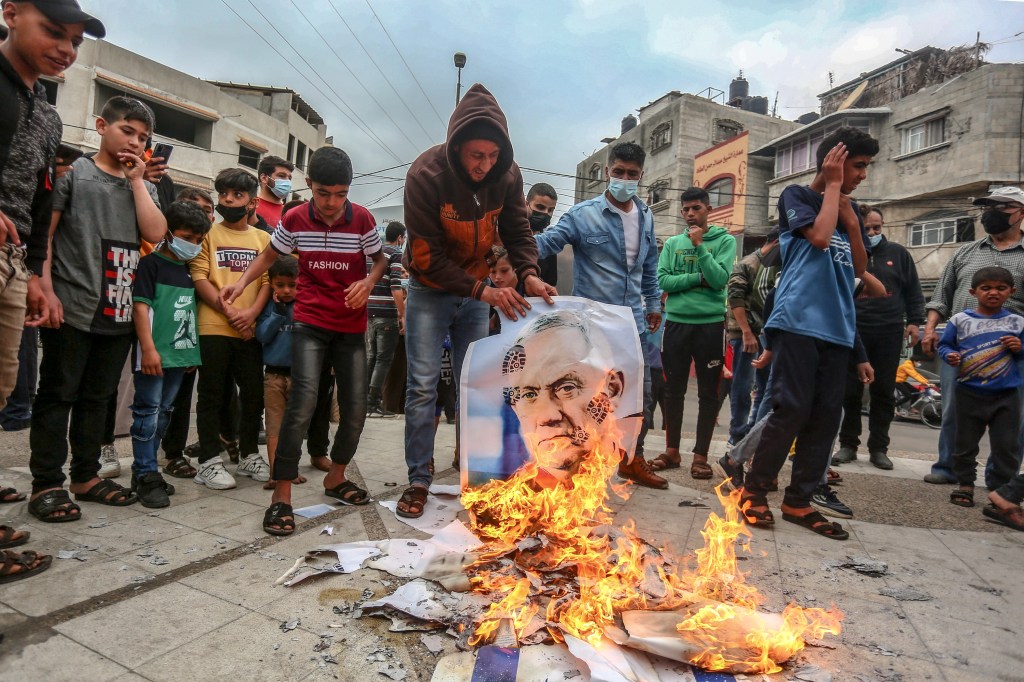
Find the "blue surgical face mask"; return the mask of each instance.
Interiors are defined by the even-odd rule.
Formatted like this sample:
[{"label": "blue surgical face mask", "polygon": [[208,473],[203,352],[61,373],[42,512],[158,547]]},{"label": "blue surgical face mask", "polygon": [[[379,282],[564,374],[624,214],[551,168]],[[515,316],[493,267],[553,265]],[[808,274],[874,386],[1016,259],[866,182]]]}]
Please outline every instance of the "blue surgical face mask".
[{"label": "blue surgical face mask", "polygon": [[168,242],[169,247],[174,254],[180,259],[184,261],[191,261],[200,254],[202,248],[202,244],[194,244],[183,239],[178,238],[173,235],[169,235],[170,238]]},{"label": "blue surgical face mask", "polygon": [[868,238],[869,245],[872,247],[876,247],[880,242],[882,238],[881,233],[874,235],[870,235]]},{"label": "blue surgical face mask", "polygon": [[608,184],[608,190],[612,197],[621,203],[629,200],[636,194],[639,184],[638,180],[634,181],[616,178],[610,178]]},{"label": "blue surgical face mask", "polygon": [[273,186],[269,187],[270,191],[279,199],[284,200],[287,198],[292,189],[292,182],[288,179],[275,178]]}]

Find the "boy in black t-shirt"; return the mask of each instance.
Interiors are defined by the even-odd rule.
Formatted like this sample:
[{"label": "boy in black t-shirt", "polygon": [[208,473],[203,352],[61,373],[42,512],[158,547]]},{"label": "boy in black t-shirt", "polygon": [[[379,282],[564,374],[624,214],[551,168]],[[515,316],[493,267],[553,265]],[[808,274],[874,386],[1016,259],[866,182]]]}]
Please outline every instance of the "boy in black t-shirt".
[{"label": "boy in black t-shirt", "polygon": [[132,486],[143,506],[157,508],[168,506],[173,487],[167,485],[158,470],[157,451],[170,419],[176,395],[187,370],[201,364],[196,323],[195,288],[190,276],[187,263],[200,253],[202,239],[210,229],[210,221],[196,204],[188,202],[174,202],[167,211],[168,235],[155,251],[141,259],[136,271],[133,289],[134,325],[138,339],[133,360],[135,398],[132,406],[133,420],[131,431],[134,456]]}]

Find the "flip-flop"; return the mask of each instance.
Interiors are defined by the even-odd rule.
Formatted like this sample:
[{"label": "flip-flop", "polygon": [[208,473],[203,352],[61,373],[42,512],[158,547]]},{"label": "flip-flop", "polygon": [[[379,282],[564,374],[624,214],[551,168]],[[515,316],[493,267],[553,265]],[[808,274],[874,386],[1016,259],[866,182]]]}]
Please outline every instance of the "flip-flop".
[{"label": "flip-flop", "polygon": [[370,501],[368,492],[358,487],[350,481],[346,480],[334,488],[326,489],[325,487],[324,495],[338,500],[347,505],[352,505],[361,506],[366,504]]},{"label": "flip-flop", "polygon": [[691,464],[690,471],[691,478],[698,480],[708,480],[714,477],[712,467],[708,464],[706,456],[703,462],[697,461],[695,456],[694,460]]},{"label": "flip-flop", "polygon": [[[17,581],[45,571],[50,567],[53,557],[49,555],[42,555],[34,551],[16,552],[5,550],[0,552],[0,584]],[[14,572],[10,570],[17,564],[26,570]],[[32,567],[38,558],[39,563]]]},{"label": "flip-flop", "polygon": [[403,511],[400,507],[396,506],[396,514],[405,518],[418,518],[423,515],[428,493],[428,489],[421,486],[411,486],[403,492],[398,504],[405,504],[408,511]]},{"label": "flip-flop", "polygon": [[661,471],[669,469],[676,469],[681,467],[681,460],[670,460],[664,452],[653,459],[649,461],[650,468],[654,471]]},{"label": "flip-flop", "polygon": [[[263,529],[266,533],[277,536],[285,536],[290,535],[294,532],[296,525],[292,507],[288,504],[282,502],[278,502],[271,505],[265,513],[263,524]],[[282,517],[292,517],[288,519]]]},{"label": "flip-flop", "polygon": [[[19,493],[14,487],[6,487],[0,490],[0,503],[8,504],[23,501],[27,498],[24,493]],[[13,494],[14,498],[10,498]]]},{"label": "flip-flop", "polygon": [[799,525],[825,537],[836,540],[845,540],[849,538],[849,533],[843,529],[839,523],[829,521],[817,511],[802,516],[790,514],[783,511],[782,515],[783,519],[792,523]]},{"label": "flip-flop", "polygon": [[[4,525],[0,525],[0,549],[5,549],[22,545],[28,542],[31,535],[29,531],[19,531],[12,527]],[[20,532],[22,537],[15,538],[15,536]]]},{"label": "flip-flop", "polygon": [[75,493],[75,500],[80,501],[96,502],[103,505],[119,507],[128,506],[137,502],[137,496],[128,489],[109,479],[103,479],[84,493]]},{"label": "flip-flop", "polygon": [[[28,502],[28,509],[31,515],[43,522],[50,523],[59,523],[76,521],[82,518],[80,507],[72,501],[66,489],[55,489],[44,492]],[[59,517],[56,512],[64,512]]]},{"label": "flip-flop", "polygon": [[1001,524],[1018,531],[1024,531],[1024,510],[1020,506],[1007,510],[1003,510],[990,503],[982,509],[983,515]]}]

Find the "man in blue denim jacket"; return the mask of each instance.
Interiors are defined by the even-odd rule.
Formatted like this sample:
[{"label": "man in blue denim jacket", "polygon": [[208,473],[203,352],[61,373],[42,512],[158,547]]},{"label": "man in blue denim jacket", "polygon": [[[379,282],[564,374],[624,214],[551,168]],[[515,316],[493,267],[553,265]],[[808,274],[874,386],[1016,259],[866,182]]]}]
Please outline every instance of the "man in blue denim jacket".
[{"label": "man in blue denim jacket", "polygon": [[[631,307],[641,341],[647,333],[656,331],[661,323],[661,294],[657,281],[658,253],[651,210],[636,195],[646,155],[642,147],[631,141],[613,145],[605,171],[609,187],[602,195],[574,206],[562,216],[557,224],[536,236],[540,259],[557,254],[567,245],[572,245],[574,253],[573,294],[600,302]],[[641,429],[634,459],[620,463],[619,475],[644,486],[663,489],[668,487],[667,481],[652,471],[643,455],[643,444],[647,429],[646,423]],[[644,413],[648,416],[652,410],[650,368],[644,364]]]}]

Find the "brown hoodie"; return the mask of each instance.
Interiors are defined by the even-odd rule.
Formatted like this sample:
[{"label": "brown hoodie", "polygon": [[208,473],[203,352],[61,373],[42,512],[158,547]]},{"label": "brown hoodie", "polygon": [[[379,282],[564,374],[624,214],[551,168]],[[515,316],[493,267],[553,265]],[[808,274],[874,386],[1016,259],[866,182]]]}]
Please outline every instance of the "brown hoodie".
[{"label": "brown hoodie", "polygon": [[[468,91],[452,114],[445,143],[428,149],[419,156],[408,171],[404,193],[405,222],[407,227],[406,268],[421,284],[457,295],[480,299],[490,269],[486,259],[497,237],[508,251],[511,263],[521,281],[529,274],[539,275],[536,244],[530,229],[521,173],[514,160],[506,119],[493,95],[480,84],[475,84]],[[498,130],[503,140],[498,161],[481,183],[473,183],[460,164],[456,148],[466,127],[482,120]]]}]

